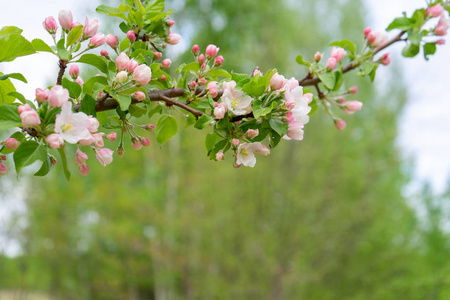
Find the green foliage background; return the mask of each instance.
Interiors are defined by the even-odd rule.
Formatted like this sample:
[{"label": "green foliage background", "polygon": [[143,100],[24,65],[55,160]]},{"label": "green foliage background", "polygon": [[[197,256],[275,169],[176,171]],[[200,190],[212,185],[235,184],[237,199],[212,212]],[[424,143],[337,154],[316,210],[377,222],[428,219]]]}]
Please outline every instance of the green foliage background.
[{"label": "green foliage background", "polygon": [[[75,175],[68,184],[59,169],[46,179],[31,180],[27,197],[26,225],[18,226],[14,237],[21,242],[23,254],[15,258],[0,256],[0,288],[27,291],[41,291],[56,299],[351,299],[450,299],[450,270],[448,233],[441,228],[446,217],[442,203],[449,195],[434,197],[427,189],[416,200],[418,215],[401,193],[409,179],[404,169],[395,144],[398,117],[405,99],[395,68],[385,96],[380,95],[369,82],[353,76],[353,83],[359,86],[358,98],[365,101],[363,112],[347,117],[349,127],[343,132],[336,131],[330,119],[317,112],[305,129],[305,140],[301,142],[285,142],[268,157],[260,157],[255,168],[232,169],[232,157],[220,163],[207,160],[203,137],[206,132],[197,132],[191,128],[182,131],[159,150],[152,134],[153,146],[139,151],[128,148],[124,158],[115,157],[115,162],[106,168],[101,167],[92,155],[88,162],[91,168],[91,175],[85,178]],[[318,50],[324,51],[328,42],[344,38],[361,41],[365,11],[360,1],[323,1],[217,0],[203,1],[172,1],[178,31],[203,49],[210,43],[218,45],[225,60],[225,67],[238,72],[250,73],[256,65],[264,71],[275,66],[281,74],[301,78],[305,70],[294,63],[298,52],[310,57]],[[178,61],[190,59],[187,52]]]}]

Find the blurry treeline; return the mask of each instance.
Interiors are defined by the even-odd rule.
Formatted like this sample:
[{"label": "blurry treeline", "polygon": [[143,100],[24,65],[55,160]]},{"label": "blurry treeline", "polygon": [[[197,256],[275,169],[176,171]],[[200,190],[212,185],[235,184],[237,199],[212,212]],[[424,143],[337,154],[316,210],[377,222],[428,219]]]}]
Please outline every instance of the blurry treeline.
[{"label": "blurry treeline", "polygon": [[[323,112],[317,112],[305,129],[305,140],[301,142],[285,142],[268,157],[259,157],[255,168],[232,169],[232,157],[220,163],[207,160],[203,135],[190,128],[182,131],[161,150],[157,145],[138,151],[128,148],[125,157],[103,169],[90,153],[91,175],[81,178],[72,166],[74,177],[68,184],[58,169],[47,178],[30,181],[26,198],[27,212],[10,225],[10,232],[22,247],[22,255],[12,258],[0,255],[0,289],[16,291],[16,299],[27,299],[27,292],[39,292],[53,299],[206,299],[319,299],[450,299],[449,232],[444,230],[448,217],[443,202],[450,194],[434,197],[426,186],[416,199],[405,199],[402,193],[409,179],[395,144],[398,117],[405,100],[400,81],[401,74],[393,68],[382,95],[365,79],[353,77],[361,92],[356,96],[365,102],[363,111],[347,118],[349,127],[339,133]],[[315,51],[324,49],[331,39],[361,39],[365,12],[361,1],[181,0],[173,0],[177,31],[203,48],[210,43],[218,45],[228,67],[238,72],[250,72],[257,64],[263,72],[274,65],[282,75],[301,77],[305,70],[294,63],[296,54],[302,53],[311,58]],[[185,61],[191,54],[182,55]]]}]

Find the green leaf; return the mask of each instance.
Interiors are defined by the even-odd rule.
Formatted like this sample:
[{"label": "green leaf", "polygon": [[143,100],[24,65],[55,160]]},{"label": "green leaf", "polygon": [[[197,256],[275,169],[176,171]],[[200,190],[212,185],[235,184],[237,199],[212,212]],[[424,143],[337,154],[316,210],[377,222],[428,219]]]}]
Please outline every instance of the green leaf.
[{"label": "green leaf", "polygon": [[374,68],[375,64],[371,62],[365,62],[361,65],[362,73],[361,71],[361,76],[369,75],[372,71]]},{"label": "green leaf", "polygon": [[15,164],[15,168],[18,175],[22,168],[30,165],[37,160],[45,161],[47,157],[47,150],[46,146],[38,143],[34,141],[28,141],[21,143],[14,153],[13,157]]},{"label": "green leaf", "polygon": [[43,40],[39,39],[35,39],[31,41],[31,42],[36,51],[46,52],[55,53],[51,47],[46,44]]},{"label": "green leaf", "polygon": [[70,60],[72,56],[71,55],[69,51],[65,48],[65,41],[64,39],[60,39],[57,44],[57,52],[59,57],[64,60]]},{"label": "green leaf", "polygon": [[115,7],[105,6],[106,5],[101,5],[97,7],[96,10],[97,13],[111,16],[118,17],[127,21],[127,18],[123,12],[119,9]]},{"label": "green leaf", "polygon": [[333,71],[325,73],[323,73],[318,75],[319,78],[326,88],[332,91],[336,83],[336,77]]},{"label": "green leaf", "polygon": [[0,75],[0,80],[5,80],[9,78],[13,78],[21,81],[25,83],[27,83],[27,81],[25,77],[20,73],[12,73],[8,74]]},{"label": "green leaf", "polygon": [[8,93],[8,96],[14,97],[15,98],[22,102],[24,104],[26,104],[26,100],[24,96],[21,93],[17,92],[12,92]]},{"label": "green leaf", "polygon": [[77,82],[71,81],[66,78],[63,78],[62,82],[62,86],[68,90],[69,92],[70,97],[74,98],[78,98],[80,96],[81,92],[81,86]]},{"label": "green leaf", "polygon": [[6,37],[13,34],[20,34],[24,31],[23,30],[17,27],[13,26],[4,26],[0,31],[0,38]]},{"label": "green leaf", "polygon": [[260,96],[264,93],[265,89],[265,84],[259,84],[252,80],[248,83],[246,84],[242,87],[242,91],[243,91],[252,96],[256,98]]},{"label": "green leaf", "polygon": [[91,115],[94,117],[96,117],[96,108],[95,110],[96,101],[93,97],[87,94],[86,94],[83,99],[81,103],[81,106],[80,111],[85,113],[87,115]]},{"label": "green leaf", "polygon": [[209,116],[205,114],[203,114],[197,121],[194,126],[194,128],[201,130],[202,129],[209,125],[214,118]]},{"label": "green leaf", "polygon": [[191,63],[190,63],[183,67],[182,72],[190,71],[197,72],[200,68],[200,67],[198,62],[193,62]]},{"label": "green leaf", "polygon": [[269,124],[272,129],[281,136],[283,136],[287,133],[288,129],[288,123],[281,121],[283,120],[271,118],[269,121]]},{"label": "green leaf", "polygon": [[[9,96],[7,95],[12,92],[16,92],[16,90],[14,86],[9,79],[5,79],[7,80],[1,80],[0,83],[0,104],[12,103],[15,101],[15,97]],[[0,75],[4,74],[0,72]]]},{"label": "green leaf", "polygon": [[157,124],[156,127],[157,142],[162,145],[175,135],[177,132],[178,128],[176,120],[173,116],[168,115],[164,115],[159,119]]},{"label": "green leaf", "polygon": [[304,60],[303,56],[299,54],[298,56],[297,54],[296,61],[297,63],[301,65],[303,65],[309,67],[311,66],[311,63],[307,61]]},{"label": "green leaf", "polygon": [[163,12],[165,8],[164,0],[155,0],[157,1],[147,4],[147,6],[145,7],[144,14],[144,18],[147,20]]},{"label": "green leaf", "polygon": [[22,36],[19,34],[15,33],[12,34],[0,36],[0,62],[6,62],[13,61],[15,58],[32,54],[36,52],[32,44]]},{"label": "green leaf", "polygon": [[161,113],[161,112],[163,108],[163,106],[162,105],[158,105],[154,107],[155,108],[150,109],[148,113],[148,117],[150,118],[157,113]]},{"label": "green leaf", "polygon": [[405,57],[415,57],[420,51],[420,47],[417,45],[410,43],[408,43],[404,48],[402,52],[402,55]]},{"label": "green leaf", "polygon": [[194,115],[192,114],[188,114],[186,120],[185,128],[186,128],[195,124],[197,120],[196,119]]},{"label": "green leaf", "polygon": [[376,72],[377,68],[378,70],[379,65],[377,65],[379,64],[375,65],[372,71],[369,75],[372,82],[375,80]]},{"label": "green leaf", "polygon": [[131,103],[131,97],[130,95],[126,95],[116,94],[115,92],[111,91],[110,90],[110,95],[119,103],[120,107],[121,110],[124,111],[128,110],[129,107]]},{"label": "green leaf", "polygon": [[108,68],[106,60],[100,56],[99,56],[95,54],[83,54],[77,62],[88,64],[93,66],[97,68],[101,71],[106,74],[108,74]]},{"label": "green leaf", "polygon": [[58,151],[61,157],[61,160],[63,167],[64,174],[67,180],[69,181],[71,176],[70,172],[68,168],[67,159],[65,151],[65,146],[58,148]]},{"label": "green leaf", "polygon": [[108,82],[106,77],[102,76],[94,76],[92,77],[84,83],[82,87],[83,93],[88,94],[92,93],[94,90],[94,86],[97,84],[104,86],[108,85]]},{"label": "green leaf", "polygon": [[394,29],[404,30],[408,30],[411,26],[411,24],[410,20],[406,17],[398,17],[400,18],[395,18],[386,29],[386,31],[390,31]]},{"label": "green leaf", "polygon": [[212,160],[216,160],[216,155],[219,151],[224,149],[227,145],[228,141],[223,139],[221,140],[215,144],[213,148],[209,152],[209,158]]},{"label": "green leaf", "polygon": [[96,113],[96,117],[99,122],[101,125],[105,125],[107,124],[109,119],[108,114],[106,111],[101,111],[103,112],[98,112]]},{"label": "green leaf", "polygon": [[68,34],[66,42],[66,46],[68,47],[72,45],[78,41],[81,36],[83,32],[83,25],[79,25],[71,29]]},{"label": "green leaf", "polygon": [[124,52],[125,51],[130,47],[131,43],[129,39],[128,38],[124,38],[120,43],[119,48],[120,48],[120,52]]},{"label": "green leaf", "polygon": [[214,69],[210,71],[209,74],[212,77],[222,77],[231,78],[232,76],[231,74],[224,70],[220,69]]},{"label": "green leaf", "polygon": [[219,137],[215,132],[208,133],[205,139],[205,145],[208,152],[213,148],[216,143],[216,142]]},{"label": "green leaf", "polygon": [[250,75],[246,74],[233,73],[231,74],[232,76],[232,80],[233,80],[237,83],[241,82],[239,81],[247,80],[251,80],[251,79]]},{"label": "green leaf", "polygon": [[144,108],[140,107],[136,105],[131,105],[129,108],[129,112],[131,115],[132,116],[136,118],[139,118],[146,114],[147,110]]},{"label": "green leaf", "polygon": [[341,87],[342,86],[344,81],[343,77],[343,73],[339,71],[336,71],[335,74],[336,82],[335,80],[335,85],[333,89],[333,91],[338,91]]},{"label": "green leaf", "polygon": [[44,176],[48,174],[51,168],[51,160],[49,156],[47,154],[47,158],[43,163],[41,167],[34,175],[37,176]]},{"label": "green leaf", "polygon": [[328,45],[330,46],[328,47],[335,46],[343,48],[347,48],[352,54],[354,54],[356,50],[356,46],[355,45],[352,41],[348,40],[339,40],[341,41],[336,41]]},{"label": "green leaf", "polygon": [[[18,131],[14,133],[10,136],[10,138],[14,138],[21,142],[21,143],[25,141],[25,137],[23,133],[20,131]],[[4,154],[8,154],[14,152],[15,150],[10,149],[3,146],[3,147],[0,148],[0,152]]]},{"label": "green leaf", "polygon": [[425,60],[429,60],[428,55],[432,55],[435,54],[436,50],[436,44],[434,43],[427,43],[423,45],[424,55]]}]

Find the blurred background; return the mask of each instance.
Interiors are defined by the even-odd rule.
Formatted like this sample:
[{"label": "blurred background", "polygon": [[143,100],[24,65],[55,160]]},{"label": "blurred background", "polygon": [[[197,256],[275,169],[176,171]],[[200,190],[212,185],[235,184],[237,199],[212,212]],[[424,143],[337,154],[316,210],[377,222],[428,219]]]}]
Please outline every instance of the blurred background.
[{"label": "blurred background", "polygon": [[[255,168],[233,169],[230,156],[220,163],[207,160],[204,142],[205,133],[191,129],[183,130],[161,149],[154,140],[152,147],[136,151],[127,147],[125,157],[104,168],[90,158],[90,176],[81,178],[72,164],[73,177],[70,183],[65,181],[60,165],[44,179],[21,176],[18,182],[12,172],[0,179],[0,299],[127,299],[131,300],[214,299],[326,299],[410,299],[437,300],[450,299],[449,191],[447,187],[449,132],[442,129],[448,121],[448,97],[443,95],[444,73],[427,71],[435,65],[444,70],[449,68],[448,46],[427,64],[421,57],[407,61],[394,54],[394,64],[380,71],[374,84],[353,74],[348,82],[359,87],[359,93],[352,98],[365,102],[362,112],[346,117],[348,128],[339,133],[323,112],[317,112],[306,127],[304,142],[283,142],[269,157],[260,157]],[[210,43],[218,45],[225,59],[224,68],[249,73],[258,65],[263,72],[274,67],[287,77],[302,78],[306,71],[294,63],[297,53],[310,58],[318,50],[323,52],[331,40],[349,39],[362,43],[362,29],[373,24],[375,30],[382,30],[394,16],[424,5],[425,1],[402,1],[387,11],[385,6],[393,1],[331,0],[304,1],[286,0],[171,0],[166,7],[174,9],[175,31],[185,39],[168,53],[170,58],[178,57],[174,65],[190,58],[189,48],[196,42],[202,50]],[[115,20],[96,15],[92,9],[101,4],[117,5],[118,1],[91,1],[15,1],[15,5],[30,5],[26,10],[5,12],[10,19],[13,13],[23,17],[0,25],[30,26],[23,34],[32,40],[35,29],[44,40],[50,39],[40,26],[44,18],[66,8],[73,9],[75,20],[82,21],[85,15],[101,18],[103,33],[114,32]],[[23,71],[28,80],[28,98],[33,97],[34,89],[54,82],[57,59],[38,53],[48,61],[36,63],[36,55],[21,59],[22,64],[0,66],[2,72]],[[429,134],[435,134],[431,153],[427,148]]]}]

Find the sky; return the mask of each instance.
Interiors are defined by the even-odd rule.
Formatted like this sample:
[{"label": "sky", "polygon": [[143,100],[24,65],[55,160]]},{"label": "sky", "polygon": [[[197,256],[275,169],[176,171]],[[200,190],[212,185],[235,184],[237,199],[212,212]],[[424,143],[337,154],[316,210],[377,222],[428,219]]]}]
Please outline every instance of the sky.
[{"label": "sky", "polygon": [[[434,191],[439,192],[444,190],[447,179],[450,174],[450,95],[446,90],[449,78],[447,74],[450,67],[450,45],[440,46],[436,55],[427,62],[421,56],[413,59],[405,59],[400,56],[401,46],[399,45],[390,50],[394,60],[399,60],[407,88],[408,102],[400,120],[398,144],[402,151],[403,157],[408,159],[408,168],[414,172],[414,182],[426,180],[430,181]],[[4,26],[16,26],[24,30],[23,35],[28,39],[41,38],[49,44],[53,42],[42,26],[42,21],[47,16],[56,16],[61,9],[71,9],[74,15],[74,20],[84,24],[85,13],[88,6],[95,8],[101,1],[71,0],[43,1],[15,0],[3,5],[0,14],[0,28]],[[28,81],[28,85],[14,80],[15,87],[29,99],[34,97],[34,90],[56,80],[57,66],[57,58],[47,53],[40,53],[31,56],[20,58],[13,62],[1,64],[0,69],[3,73],[18,72],[23,73]],[[417,7],[425,6],[425,0],[365,0],[368,9],[367,24],[372,26],[375,31],[382,31],[391,20],[405,11],[409,14]],[[10,212],[0,208],[0,227]],[[383,80],[376,80],[375,83],[379,89],[383,89]],[[386,68],[380,68],[380,72],[377,77],[382,78]],[[92,9],[89,18],[93,18],[98,16]],[[19,205],[10,209],[25,209]],[[7,1],[0,0],[0,4]],[[0,250],[2,245],[0,238]]]}]

